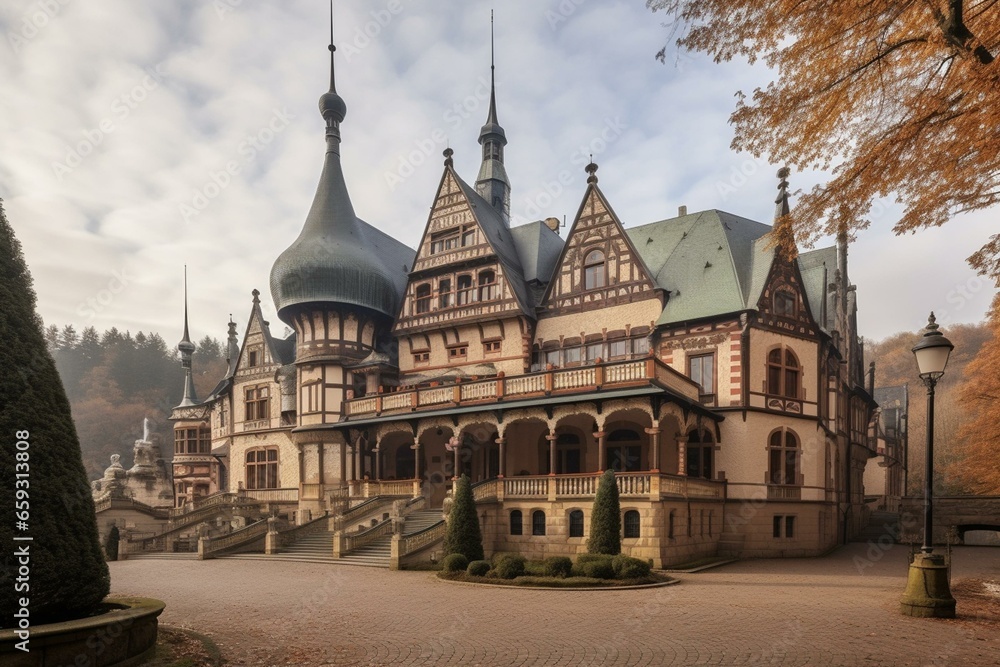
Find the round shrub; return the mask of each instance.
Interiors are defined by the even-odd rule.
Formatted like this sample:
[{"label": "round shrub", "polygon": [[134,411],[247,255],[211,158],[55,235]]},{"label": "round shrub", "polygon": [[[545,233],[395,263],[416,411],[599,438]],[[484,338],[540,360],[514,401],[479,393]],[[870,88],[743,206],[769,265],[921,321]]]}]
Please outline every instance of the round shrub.
[{"label": "round shrub", "polygon": [[457,572],[466,570],[469,564],[468,559],[462,554],[454,553],[456,554],[450,554],[441,561],[442,569],[446,572]]},{"label": "round shrub", "polygon": [[570,576],[572,570],[573,564],[571,559],[567,557],[561,557],[557,556],[548,558],[544,562],[544,572],[546,576],[564,578]]},{"label": "round shrub", "polygon": [[493,573],[498,577],[504,579],[512,579],[524,575],[525,571],[525,557],[517,555],[508,555],[497,562],[493,569]]},{"label": "round shrub", "polygon": [[612,559],[612,566],[615,578],[620,579],[634,579],[646,577],[650,575],[651,569],[650,564],[646,561],[620,554]]},{"label": "round shrub", "polygon": [[490,559],[491,565],[495,568],[500,561],[503,559],[518,555],[510,552],[497,552],[492,555]]},{"label": "round shrub", "polygon": [[614,571],[610,559],[606,560],[597,560],[585,562],[579,566],[583,576],[598,579],[614,579]]},{"label": "round shrub", "polygon": [[466,570],[467,574],[471,576],[486,576],[491,569],[491,565],[489,561],[483,560],[477,560],[469,563],[469,564]]}]

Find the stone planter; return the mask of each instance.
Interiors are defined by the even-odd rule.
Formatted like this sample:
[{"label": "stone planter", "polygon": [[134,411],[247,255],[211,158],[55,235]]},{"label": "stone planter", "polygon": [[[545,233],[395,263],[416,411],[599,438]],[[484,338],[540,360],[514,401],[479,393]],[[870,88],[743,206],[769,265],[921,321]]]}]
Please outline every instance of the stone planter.
[{"label": "stone planter", "polygon": [[156,646],[158,617],[166,605],[162,601],[146,598],[130,598],[108,597],[104,603],[121,607],[102,614],[87,618],[31,627],[27,653],[18,649],[17,644],[22,641],[14,629],[0,629],[0,663],[6,667],[61,667],[65,666],[108,667],[129,667],[141,664],[152,656]]}]

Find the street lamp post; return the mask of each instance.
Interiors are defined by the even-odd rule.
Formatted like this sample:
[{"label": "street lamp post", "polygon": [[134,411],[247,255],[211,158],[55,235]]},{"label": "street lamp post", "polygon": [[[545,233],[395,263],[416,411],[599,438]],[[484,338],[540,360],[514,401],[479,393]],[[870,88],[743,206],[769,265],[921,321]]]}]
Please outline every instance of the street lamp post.
[{"label": "street lamp post", "polygon": [[907,586],[901,602],[901,612],[908,616],[951,618],[955,617],[955,601],[950,592],[946,563],[943,556],[933,554],[933,456],[935,387],[938,381],[944,374],[953,345],[940,331],[932,311],[923,337],[912,349],[916,360],[920,377],[928,388],[924,492],[924,530],[921,554],[915,556],[909,568]]}]

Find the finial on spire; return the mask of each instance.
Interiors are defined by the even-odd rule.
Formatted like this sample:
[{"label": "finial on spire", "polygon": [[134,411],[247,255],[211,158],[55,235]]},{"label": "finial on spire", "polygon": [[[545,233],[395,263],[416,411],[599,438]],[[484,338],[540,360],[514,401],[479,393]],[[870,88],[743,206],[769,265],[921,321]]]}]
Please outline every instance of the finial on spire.
[{"label": "finial on spire", "polygon": [[336,91],[335,82],[335,67],[334,56],[336,49],[334,42],[334,30],[333,7],[333,0],[330,0],[330,43],[328,48],[331,54],[331,68],[330,91],[334,92]]},{"label": "finial on spire", "polygon": [[585,167],[585,170],[589,175],[587,179],[587,184],[596,184],[598,180],[596,173],[598,169],[598,165],[592,161]]},{"label": "finial on spire", "polygon": [[495,88],[495,51],[494,28],[494,14],[491,8],[491,82],[490,105],[487,125],[493,124],[499,125],[497,118]]},{"label": "finial on spire", "polygon": [[328,47],[330,54],[330,89],[320,97],[319,106],[322,116],[327,122],[327,132],[329,136],[331,132],[339,141],[339,131],[336,126],[344,120],[347,111],[346,104],[341,96],[336,92],[335,79],[335,54],[336,48],[334,41],[333,0],[330,0],[330,43]]},{"label": "finial on spire", "polygon": [[454,152],[449,146],[443,151],[443,155],[445,158],[444,164],[448,167],[453,167],[453,161],[452,157]]},{"label": "finial on spire", "polygon": [[259,297],[260,293],[258,289],[254,289],[252,290],[253,304],[257,306],[260,302]]},{"label": "finial on spire", "polygon": [[775,201],[776,207],[775,220],[789,214],[790,210],[788,200],[788,188],[789,184],[787,179],[790,174],[790,169],[786,166],[778,170],[777,175],[779,182],[778,186],[779,193]]}]

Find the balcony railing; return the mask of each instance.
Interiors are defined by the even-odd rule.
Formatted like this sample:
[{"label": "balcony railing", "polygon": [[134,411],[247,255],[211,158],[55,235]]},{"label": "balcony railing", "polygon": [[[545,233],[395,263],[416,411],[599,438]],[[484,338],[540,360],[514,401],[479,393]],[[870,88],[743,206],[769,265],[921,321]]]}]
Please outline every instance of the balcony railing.
[{"label": "balcony railing", "polygon": [[[601,475],[596,473],[584,474],[521,476],[483,482],[474,486],[474,496],[477,501],[513,499],[518,498],[544,498],[549,500],[592,497],[596,495]],[[674,497],[708,499],[725,499],[725,483],[705,479],[648,472],[620,472],[615,475],[620,496],[631,498],[646,498],[658,500]]]},{"label": "balcony railing", "polygon": [[346,400],[345,409],[348,419],[453,407],[465,404],[488,403],[549,395],[562,395],[612,389],[651,385],[669,389],[694,403],[700,402],[699,387],[686,377],[653,357],[643,359],[602,363],[593,366],[555,369],[522,375],[456,383],[452,385],[415,388]]}]

